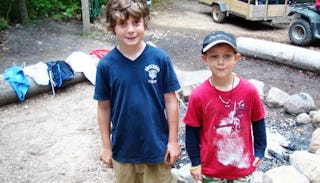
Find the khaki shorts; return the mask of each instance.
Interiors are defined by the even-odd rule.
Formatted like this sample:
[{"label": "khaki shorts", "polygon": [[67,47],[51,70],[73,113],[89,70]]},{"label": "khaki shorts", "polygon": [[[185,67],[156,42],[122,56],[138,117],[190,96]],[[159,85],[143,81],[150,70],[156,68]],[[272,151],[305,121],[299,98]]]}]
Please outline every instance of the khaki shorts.
[{"label": "khaki shorts", "polygon": [[113,168],[115,173],[116,183],[175,183],[177,182],[177,178],[171,173],[171,167],[170,167],[163,162],[164,163],[157,164],[135,163],[121,163],[114,160],[113,161]]},{"label": "khaki shorts", "polygon": [[249,174],[251,175],[247,175],[247,176],[236,179],[226,179],[206,177],[204,178],[203,183],[254,183],[254,178],[253,174]]}]

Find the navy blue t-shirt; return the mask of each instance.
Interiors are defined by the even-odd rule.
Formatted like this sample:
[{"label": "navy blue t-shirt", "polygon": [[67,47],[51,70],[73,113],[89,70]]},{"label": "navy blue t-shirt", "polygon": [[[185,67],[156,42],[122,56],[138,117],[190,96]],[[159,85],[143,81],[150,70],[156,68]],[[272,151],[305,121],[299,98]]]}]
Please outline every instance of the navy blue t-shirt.
[{"label": "navy blue t-shirt", "polygon": [[167,146],[168,138],[168,124],[165,113],[164,94],[178,90],[180,86],[170,59],[166,53],[160,49],[147,44],[144,50],[136,60],[132,61],[127,58],[116,48],[112,49],[108,54],[101,59],[98,65],[97,70],[94,98],[96,100],[110,100],[112,109],[111,115],[112,125],[112,146],[113,158],[119,162],[142,163],[159,163],[163,161]]}]

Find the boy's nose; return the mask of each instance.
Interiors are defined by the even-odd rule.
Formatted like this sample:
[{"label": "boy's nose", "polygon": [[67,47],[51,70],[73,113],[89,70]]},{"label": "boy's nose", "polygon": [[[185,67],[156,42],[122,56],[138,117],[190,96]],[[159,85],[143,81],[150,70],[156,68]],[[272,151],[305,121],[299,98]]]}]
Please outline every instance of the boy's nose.
[{"label": "boy's nose", "polygon": [[218,64],[223,64],[224,62],[224,58],[223,57],[219,57],[218,60]]},{"label": "boy's nose", "polygon": [[134,30],[133,25],[132,24],[128,24],[127,31],[130,32]]}]

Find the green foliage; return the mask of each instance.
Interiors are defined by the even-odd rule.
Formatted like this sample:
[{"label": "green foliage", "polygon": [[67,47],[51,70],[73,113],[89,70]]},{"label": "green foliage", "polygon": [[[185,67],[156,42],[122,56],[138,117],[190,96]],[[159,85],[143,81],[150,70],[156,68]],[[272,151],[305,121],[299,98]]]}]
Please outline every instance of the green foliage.
[{"label": "green foliage", "polygon": [[106,4],[107,0],[99,0],[99,4],[101,5]]},{"label": "green foliage", "polygon": [[17,0],[0,0],[0,17],[3,17],[9,21],[9,19],[11,23],[12,22],[20,18],[19,16],[19,12],[17,4]]},{"label": "green foliage", "polygon": [[[81,0],[26,0],[26,3],[29,17],[34,20],[34,19],[46,17],[51,17],[59,19],[72,19],[81,20]],[[17,22],[20,18],[19,10],[18,5],[18,0],[0,0],[0,17],[4,17],[12,22]],[[104,1],[100,0],[98,1]]]},{"label": "green foliage", "polygon": [[2,17],[0,17],[0,31],[6,29],[8,26],[8,20]]},{"label": "green foliage", "polygon": [[66,6],[67,5],[62,5],[60,11],[52,15],[53,18],[57,19],[61,19],[66,20],[73,19],[80,20],[81,18],[81,7],[75,4],[74,5]]},{"label": "green foliage", "polygon": [[59,19],[72,19],[78,17],[75,15],[81,13],[81,5],[80,1],[76,0],[49,0],[51,1],[45,0],[30,0],[30,7],[28,7],[29,13],[31,18],[44,17],[53,17]]}]

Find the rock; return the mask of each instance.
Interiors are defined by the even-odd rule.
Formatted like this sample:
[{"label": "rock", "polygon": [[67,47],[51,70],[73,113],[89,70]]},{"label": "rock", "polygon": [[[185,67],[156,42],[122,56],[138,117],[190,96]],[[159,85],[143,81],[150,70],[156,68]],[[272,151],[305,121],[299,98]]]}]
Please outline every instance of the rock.
[{"label": "rock", "polygon": [[320,149],[320,128],[319,128],[315,130],[312,134],[311,142],[310,143],[309,148],[309,152],[314,153]]},{"label": "rock", "polygon": [[283,106],[286,112],[291,113],[289,114],[294,114],[307,113],[314,109],[315,107],[314,101],[310,95],[306,93],[298,93],[300,94],[296,94],[289,96],[289,97],[285,102]]},{"label": "rock", "polygon": [[189,163],[187,164],[182,167],[178,169],[173,168],[172,170],[171,168],[171,172],[178,178],[178,182],[185,183],[194,183],[195,181],[192,176],[191,177],[190,170],[191,164]]},{"label": "rock", "polygon": [[312,120],[311,120],[314,125],[316,126],[320,126],[320,110],[319,110],[315,112],[314,112],[312,116]]},{"label": "rock", "polygon": [[298,124],[306,124],[311,123],[311,119],[309,115],[306,113],[302,113],[300,114],[296,117],[297,123]]},{"label": "rock", "polygon": [[183,89],[184,86],[193,85],[198,85],[203,82],[210,77],[211,73],[210,70],[206,70],[192,71],[183,71],[176,68],[175,69],[176,73],[181,86],[182,86]]},{"label": "rock", "polygon": [[312,119],[316,113],[318,111],[310,111],[309,114],[310,118]]},{"label": "rock", "polygon": [[275,87],[272,87],[268,92],[268,93],[265,99],[266,105],[268,105],[270,107],[282,107],[285,101],[289,98],[289,94]]},{"label": "rock", "polygon": [[272,183],[309,183],[309,180],[303,175],[297,171],[294,167],[290,166],[279,166],[281,167],[277,167],[270,170],[265,173],[268,177],[272,179]]},{"label": "rock", "polygon": [[254,85],[258,91],[260,98],[263,99],[264,95],[264,84],[265,86],[264,82],[256,80],[257,79],[249,79],[248,81]]},{"label": "rock", "polygon": [[306,151],[295,151],[290,157],[290,165],[294,167],[298,171],[308,178],[311,183],[319,183],[320,181],[320,156],[310,153]]},{"label": "rock", "polygon": [[267,176],[261,171],[256,171],[253,173],[254,177],[254,183],[272,183],[272,179]]}]

